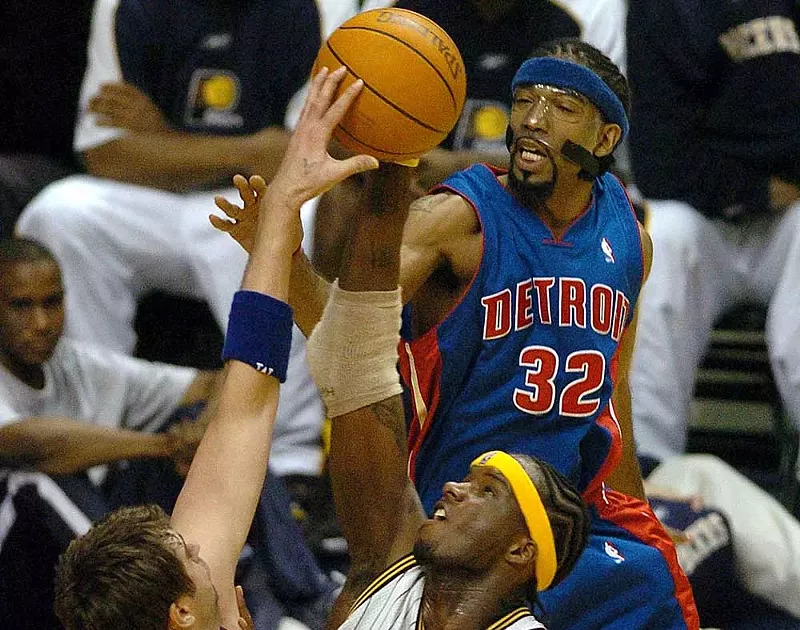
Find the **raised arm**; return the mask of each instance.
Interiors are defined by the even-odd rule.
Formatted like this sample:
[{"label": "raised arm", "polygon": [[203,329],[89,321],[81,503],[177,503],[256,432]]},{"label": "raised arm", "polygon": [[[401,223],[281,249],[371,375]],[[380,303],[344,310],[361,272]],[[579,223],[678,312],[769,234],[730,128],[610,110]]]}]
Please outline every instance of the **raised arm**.
[{"label": "raised arm", "polygon": [[[224,625],[236,628],[238,613],[233,586],[235,566],[248,532],[264,480],[278,397],[278,382],[261,362],[234,355],[227,362],[216,409],[197,452],[172,516],[172,524],[188,542],[201,545],[200,553],[209,565],[212,579],[219,593]],[[260,178],[236,178],[243,199],[257,202],[261,207],[261,218],[255,234],[254,246],[242,283],[242,289],[262,296],[255,301],[260,305],[278,304],[264,295],[285,303],[288,298],[292,255],[301,240],[299,209],[304,202],[355,172],[377,167],[377,161],[366,156],[358,156],[345,161],[335,161],[324,150],[330,134],[363,84],[356,82],[331,106],[332,98],[343,75],[339,72],[329,75],[324,70],[314,80],[302,115],[280,168],[269,189]],[[251,321],[253,336],[271,321],[240,320],[237,326],[232,315],[228,334]],[[276,341],[288,341],[290,330],[285,329],[285,338]]]},{"label": "raised arm", "polygon": [[[328,298],[331,279],[339,275],[341,262],[359,216],[384,209],[380,183],[370,174],[359,177],[360,183],[347,181],[321,197],[315,230],[315,255],[313,264],[300,249],[293,258],[290,300],[297,324],[307,337],[319,321]],[[469,282],[475,267],[463,263],[465,249],[462,243],[479,232],[480,227],[473,209],[457,195],[442,193],[419,198],[412,201],[403,232],[400,265],[400,282],[403,302],[407,303],[439,267],[446,266],[464,282]],[[251,251],[258,210],[255,204],[245,202],[243,209],[218,196],[216,203],[225,212],[230,221],[215,217],[211,221],[219,229],[227,232],[247,251]],[[407,202],[415,195],[413,186],[401,196]],[[316,269],[316,260],[323,261],[321,273]],[[319,237],[326,232],[328,237]]]},{"label": "raised arm", "polygon": [[308,353],[310,367],[319,385],[333,422],[329,463],[337,514],[347,540],[351,561],[350,574],[328,626],[335,627],[345,618],[350,605],[371,580],[395,560],[412,551],[414,538],[425,515],[407,473],[406,430],[398,374],[396,368],[401,303],[399,290],[401,241],[408,212],[409,168],[385,164],[375,181],[376,191],[385,201],[379,208],[358,215],[345,255],[338,286],[334,287],[322,318],[309,340]]}]

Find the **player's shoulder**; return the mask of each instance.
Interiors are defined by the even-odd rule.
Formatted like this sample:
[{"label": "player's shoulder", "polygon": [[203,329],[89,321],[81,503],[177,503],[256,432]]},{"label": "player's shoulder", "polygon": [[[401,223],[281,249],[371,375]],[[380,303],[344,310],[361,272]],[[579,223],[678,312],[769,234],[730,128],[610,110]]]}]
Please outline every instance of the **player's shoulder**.
[{"label": "player's shoulder", "polygon": [[439,190],[427,194],[414,200],[411,205],[411,210],[415,212],[424,212],[428,213],[437,212],[444,212],[449,210],[456,211],[462,206],[466,206],[470,205],[459,195],[449,190]]},{"label": "player's shoulder", "polygon": [[415,223],[422,225],[446,227],[448,232],[457,231],[469,234],[480,230],[480,224],[473,208],[462,196],[451,191],[443,190],[426,195],[415,200],[411,205],[411,215]]}]

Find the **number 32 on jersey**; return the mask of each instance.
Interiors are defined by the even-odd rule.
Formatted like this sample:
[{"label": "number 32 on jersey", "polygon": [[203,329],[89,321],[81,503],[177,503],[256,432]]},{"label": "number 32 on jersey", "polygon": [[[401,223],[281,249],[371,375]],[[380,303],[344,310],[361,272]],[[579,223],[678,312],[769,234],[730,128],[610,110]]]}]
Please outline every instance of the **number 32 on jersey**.
[{"label": "number 32 on jersey", "polygon": [[525,388],[515,388],[513,395],[513,402],[518,409],[527,414],[538,416],[549,414],[558,405],[557,413],[562,416],[575,417],[587,417],[596,413],[599,409],[601,401],[600,394],[604,384],[606,372],[606,360],[604,355],[598,351],[588,350],[573,352],[567,357],[563,369],[567,375],[577,375],[561,391],[559,396],[556,384],[556,379],[559,373],[560,356],[551,348],[544,346],[528,346],[521,351],[519,363],[525,370]]}]

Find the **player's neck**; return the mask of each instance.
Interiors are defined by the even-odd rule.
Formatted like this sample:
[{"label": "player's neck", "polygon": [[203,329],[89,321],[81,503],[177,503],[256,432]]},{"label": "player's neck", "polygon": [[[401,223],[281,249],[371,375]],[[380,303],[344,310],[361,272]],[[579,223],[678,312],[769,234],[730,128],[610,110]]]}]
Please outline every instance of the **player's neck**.
[{"label": "player's neck", "polygon": [[538,215],[542,221],[552,232],[556,239],[560,239],[569,226],[586,210],[590,203],[592,198],[593,181],[587,181],[577,178],[568,182],[560,181],[542,206],[532,207],[521,198],[508,183],[508,176],[500,176],[499,181],[519,203]]},{"label": "player's neck", "polygon": [[507,604],[508,576],[499,577],[492,574],[477,576],[473,574],[455,574],[451,571],[441,573],[429,568],[426,571],[426,581],[421,604],[421,616],[425,630],[483,630],[518,606]]},{"label": "player's neck", "polygon": [[534,210],[543,222],[549,227],[556,239],[560,239],[572,223],[588,208],[592,198],[592,182],[579,180],[571,186],[560,185],[555,188],[544,206]]}]

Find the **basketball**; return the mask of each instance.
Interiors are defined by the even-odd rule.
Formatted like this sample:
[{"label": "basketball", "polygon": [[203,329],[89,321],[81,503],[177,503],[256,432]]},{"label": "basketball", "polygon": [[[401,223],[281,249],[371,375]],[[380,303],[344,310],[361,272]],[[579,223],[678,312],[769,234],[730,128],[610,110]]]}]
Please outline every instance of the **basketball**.
[{"label": "basketball", "polygon": [[349,70],[339,89],[344,89],[358,79],[364,80],[364,88],[334,133],[340,144],[352,151],[371,155],[382,161],[400,161],[418,157],[441,143],[458,120],[464,104],[466,92],[466,79],[462,58],[455,44],[444,30],[428,18],[408,10],[388,8],[365,11],[350,19],[333,32],[318,54],[313,73],[325,66],[332,71],[344,65]]}]

